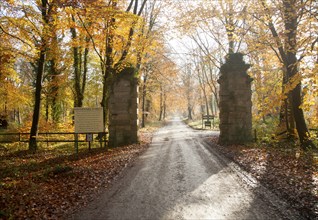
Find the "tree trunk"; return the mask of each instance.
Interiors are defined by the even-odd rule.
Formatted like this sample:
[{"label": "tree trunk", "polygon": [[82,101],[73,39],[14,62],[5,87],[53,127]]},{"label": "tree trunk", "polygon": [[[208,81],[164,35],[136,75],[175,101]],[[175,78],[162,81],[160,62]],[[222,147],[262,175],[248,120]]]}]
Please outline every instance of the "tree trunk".
[{"label": "tree trunk", "polygon": [[[86,46],[84,50],[84,53],[82,55],[82,48],[80,47],[74,47],[72,48],[73,52],[73,58],[74,78],[74,85],[75,95],[74,106],[77,107],[82,107],[83,105],[84,95],[86,83],[87,73],[87,66],[88,54],[89,50],[88,47],[88,43],[90,40],[90,38],[86,36],[85,40],[86,42]],[[75,40],[78,38],[77,33],[75,28],[70,28],[72,39]],[[75,19],[73,15],[72,20],[75,24]]]},{"label": "tree trunk", "polygon": [[298,15],[295,4],[294,0],[283,0],[284,8],[284,20],[285,24],[286,36],[286,43],[285,47],[286,55],[286,60],[285,65],[287,72],[287,78],[289,81],[294,81],[298,82],[296,86],[288,95],[290,101],[292,105],[292,111],[293,117],[296,123],[296,127],[301,146],[305,149],[310,146],[315,146],[309,139],[309,132],[305,120],[303,111],[301,107],[302,102],[301,93],[302,93],[301,86],[301,77],[297,78],[299,74],[298,66],[298,62],[296,54],[297,50],[297,35]]},{"label": "tree trunk", "polygon": [[[310,140],[309,131],[306,124],[304,116],[303,110],[301,107],[302,102],[301,93],[302,93],[301,86],[301,80],[299,80],[299,83],[295,86],[297,87],[293,88],[289,95],[291,104],[292,104],[292,111],[293,117],[295,121],[298,135],[301,145],[304,149],[306,149],[311,146],[315,147],[314,146],[314,145]],[[293,64],[290,64],[287,71],[291,78],[296,76],[298,73],[296,53],[290,53],[289,51],[288,56],[290,61],[294,61],[295,62],[290,62]]]},{"label": "tree trunk", "polygon": [[[278,128],[276,134],[277,135],[279,139],[285,139],[293,141],[297,138],[295,123],[292,106],[292,103],[291,94],[284,94],[287,96],[281,103],[279,118],[279,123]],[[287,86],[288,82],[288,75],[287,70],[285,67],[283,79],[282,92],[285,93],[285,87]]]},{"label": "tree trunk", "polygon": [[106,60],[104,62],[101,58],[101,67],[103,74],[103,93],[101,105],[103,108],[103,112],[104,128],[105,130],[108,125],[108,119],[109,115],[108,114],[109,96],[111,92],[113,81],[112,83],[114,74],[116,71],[114,64],[113,55],[113,45],[114,37],[113,33],[116,27],[115,22],[115,18],[112,18],[107,24],[107,32],[105,42],[106,40],[105,49],[105,56]]},{"label": "tree trunk", "polygon": [[52,98],[52,114],[51,112],[52,118],[54,123],[59,123],[61,120],[61,111],[62,113],[61,104],[59,102],[57,94],[55,97],[55,94]]},{"label": "tree trunk", "polygon": [[191,100],[189,95],[189,93],[187,98],[188,104],[187,102],[188,106],[187,108],[188,110],[188,119],[191,120],[193,119],[192,115],[192,111]]},{"label": "tree trunk", "polygon": [[[44,35],[46,34],[45,25],[43,31],[42,29],[41,44],[40,51],[39,55],[37,68],[36,73],[36,80],[35,85],[36,83],[35,98],[34,109],[33,113],[32,122],[30,133],[29,146],[29,151],[35,153],[37,149],[37,143],[36,138],[38,131],[38,127],[40,115],[41,103],[42,81],[43,76],[44,72],[45,58],[47,45],[46,44],[46,38]],[[42,20],[47,26],[49,22],[47,15],[47,7],[48,3],[47,0],[42,0],[41,3],[41,10]]]},{"label": "tree trunk", "polygon": [[38,128],[40,113],[41,101],[42,81],[44,71],[45,55],[45,49],[41,49],[37,67],[36,82],[35,101],[33,115],[32,120],[32,124],[30,133],[29,146],[29,150],[34,153],[36,152],[37,148],[36,135],[37,137]]},{"label": "tree trunk", "polygon": [[[284,17],[283,16],[284,21],[285,33],[284,44],[277,31],[274,25],[270,16],[270,11],[266,4],[266,1],[260,1],[267,14],[267,18],[269,21],[268,26],[274,38],[277,45],[279,54],[283,64],[286,70],[286,85],[291,84],[296,82],[298,84],[290,91],[284,91],[285,95],[287,95],[289,103],[291,103],[292,107],[292,115],[295,122],[298,135],[302,147],[305,149],[310,146],[315,146],[309,139],[309,134],[308,130],[301,105],[302,102],[301,97],[301,77],[298,69],[297,50],[297,37],[298,19],[302,16],[301,12],[297,11],[297,5],[295,0],[282,0],[283,6],[282,8]],[[290,127],[289,123],[286,127]]]},{"label": "tree trunk", "polygon": [[161,85],[160,88],[160,106],[159,119],[157,120],[162,121],[163,115],[163,90]]},{"label": "tree trunk", "polygon": [[51,99],[51,117],[54,123],[58,123],[61,119],[61,106],[59,102],[59,98],[60,82],[59,78],[60,74],[61,73],[57,70],[56,65],[54,59],[53,59],[49,61],[50,63],[50,67],[49,72],[50,70],[50,75],[52,76],[51,80],[51,84],[49,92],[49,96]]},{"label": "tree trunk", "polygon": [[205,76],[209,87],[215,99],[215,104],[216,104],[215,108],[218,108],[219,106],[219,97],[218,88],[216,80],[213,79],[213,68],[211,64],[212,63],[208,63],[209,71],[209,78],[206,72],[205,70]]},{"label": "tree trunk", "polygon": [[203,92],[206,105],[206,114],[209,115],[209,106],[210,106],[207,95],[205,90],[204,88]]},{"label": "tree trunk", "polygon": [[17,113],[18,124],[21,125],[22,121],[21,120],[20,108],[18,108]]},{"label": "tree trunk", "polygon": [[49,118],[49,96],[47,93],[45,96],[45,119],[48,124]]},{"label": "tree trunk", "polygon": [[200,74],[200,70],[199,69],[197,70],[199,83],[200,85],[200,87],[203,93],[203,97],[205,102],[206,110],[206,115],[209,115],[209,107],[210,105],[207,95],[205,83],[206,83],[205,77],[206,75],[203,64],[202,66],[202,74]]},{"label": "tree trunk", "polygon": [[188,119],[191,120],[193,119],[192,114],[192,110],[191,106],[188,106]]},{"label": "tree trunk", "polygon": [[229,10],[228,14],[226,18],[226,31],[228,39],[229,47],[229,51],[228,49],[229,54],[233,54],[234,52],[235,43],[234,40],[234,33],[235,29],[234,18],[233,19],[234,15],[233,3],[231,0],[229,3]]},{"label": "tree trunk", "polygon": [[202,93],[199,93],[200,97],[200,111],[201,115],[204,115],[204,103],[202,95]]},{"label": "tree trunk", "polygon": [[103,113],[104,129],[107,127],[108,119],[108,107],[109,93],[111,92],[111,88],[108,75],[109,72],[107,72],[112,70],[107,70],[103,75],[103,93],[102,97],[101,106],[103,109]]},{"label": "tree trunk", "polygon": [[74,78],[75,98],[75,107],[82,107],[83,103],[83,95],[81,90],[80,79],[81,79],[80,75],[81,75],[79,66],[80,64],[80,59],[79,48],[75,47],[73,48],[74,66]]},{"label": "tree trunk", "polygon": [[[289,101],[291,102],[292,106],[292,112],[296,125],[296,127],[299,139],[302,147],[305,149],[313,144],[309,139],[309,131],[306,124],[303,111],[301,107],[302,102],[301,93],[302,93],[301,86],[301,80],[299,80],[299,81],[295,88],[293,88],[289,95]],[[288,54],[289,65],[287,69],[287,72],[291,79],[297,75],[298,73],[299,75],[298,68],[296,54],[291,52],[286,53]]]},{"label": "tree trunk", "polygon": [[20,111],[19,107],[16,109],[14,109],[14,121],[19,125],[21,125]]},{"label": "tree trunk", "polygon": [[216,115],[215,108],[214,109],[214,104],[213,93],[210,98],[210,102],[211,112],[212,115]]},{"label": "tree trunk", "polygon": [[309,135],[309,131],[306,124],[303,111],[301,108],[301,102],[302,104],[301,97],[301,85],[300,82],[292,92],[293,108],[294,117],[296,122],[296,127],[298,135],[300,139],[301,144],[306,148],[308,147]]}]

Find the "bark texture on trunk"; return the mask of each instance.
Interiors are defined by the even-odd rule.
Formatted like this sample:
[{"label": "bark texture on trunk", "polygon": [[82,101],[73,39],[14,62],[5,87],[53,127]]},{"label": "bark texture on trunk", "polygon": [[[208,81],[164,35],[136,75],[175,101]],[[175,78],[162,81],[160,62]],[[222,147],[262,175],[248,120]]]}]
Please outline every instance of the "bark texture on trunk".
[{"label": "bark texture on trunk", "polygon": [[44,71],[45,55],[45,50],[41,50],[40,52],[40,56],[38,62],[36,77],[36,81],[35,100],[33,114],[32,120],[32,124],[30,134],[29,145],[29,149],[31,152],[35,152],[37,150],[37,146],[36,137],[37,136],[39,120],[40,116],[41,100],[42,84],[42,80]]},{"label": "bark texture on trunk", "polygon": [[30,133],[29,144],[29,150],[34,153],[37,149],[37,142],[36,138],[38,131],[38,127],[40,115],[41,103],[42,81],[43,78],[45,61],[47,44],[45,35],[46,33],[45,29],[46,27],[45,26],[49,24],[49,22],[47,14],[48,8],[48,4],[47,0],[42,0],[41,3],[41,9],[42,21],[44,22],[44,26],[42,32],[41,41],[41,45],[39,49],[39,55],[36,72],[36,79],[35,86],[36,84],[35,93],[35,99],[34,108]]},{"label": "bark texture on trunk", "polygon": [[284,10],[284,19],[286,35],[285,52],[286,50],[285,67],[287,71],[287,76],[288,84],[296,80],[297,84],[291,91],[288,91],[289,100],[292,106],[292,112],[301,146],[305,149],[310,146],[314,146],[309,137],[309,132],[305,120],[303,109],[301,108],[302,100],[301,96],[302,92],[301,85],[301,78],[299,70],[299,64],[297,58],[297,38],[298,16],[298,12],[296,9],[296,4],[295,0],[283,0]]}]

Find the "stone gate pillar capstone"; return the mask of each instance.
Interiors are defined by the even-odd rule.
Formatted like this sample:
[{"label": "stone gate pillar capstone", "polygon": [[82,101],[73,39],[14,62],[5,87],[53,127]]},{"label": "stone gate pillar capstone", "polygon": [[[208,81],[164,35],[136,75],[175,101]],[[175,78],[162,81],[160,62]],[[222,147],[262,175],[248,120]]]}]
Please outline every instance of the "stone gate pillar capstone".
[{"label": "stone gate pillar capstone", "polygon": [[132,67],[126,67],[117,74],[113,84],[110,92],[109,103],[109,146],[114,147],[132,144],[138,142],[138,80],[135,76],[136,69]]},{"label": "stone gate pillar capstone", "polygon": [[220,75],[218,82],[220,85],[220,100],[219,104],[220,110],[220,129],[219,144],[241,144],[252,141],[252,120],[251,83],[253,79],[246,73],[250,66],[243,61],[243,55],[240,53],[235,53],[233,54],[229,54],[226,59],[226,63],[221,66]]}]

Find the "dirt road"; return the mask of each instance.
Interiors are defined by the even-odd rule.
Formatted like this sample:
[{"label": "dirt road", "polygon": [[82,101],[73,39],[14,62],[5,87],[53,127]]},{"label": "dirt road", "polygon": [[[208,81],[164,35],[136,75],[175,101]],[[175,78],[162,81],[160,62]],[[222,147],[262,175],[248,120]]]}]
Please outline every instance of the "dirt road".
[{"label": "dirt road", "polygon": [[[201,219],[301,219],[295,211],[289,209],[287,205],[261,186],[246,173],[214,151],[212,147],[205,143],[202,138],[208,132],[200,131],[195,131],[189,128],[180,121],[174,120],[157,132],[149,149],[129,168],[118,179],[113,186],[83,210],[75,214],[71,219]],[[212,131],[207,135],[213,135]]]}]

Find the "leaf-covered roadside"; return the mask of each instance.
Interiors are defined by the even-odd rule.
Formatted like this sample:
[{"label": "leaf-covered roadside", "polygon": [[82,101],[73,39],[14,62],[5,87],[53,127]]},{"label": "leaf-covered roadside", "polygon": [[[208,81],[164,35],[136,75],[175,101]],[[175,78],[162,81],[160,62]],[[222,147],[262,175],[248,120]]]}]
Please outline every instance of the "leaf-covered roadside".
[{"label": "leaf-covered roadside", "polygon": [[[94,197],[99,191],[108,187],[113,179],[126,167],[130,165],[134,159],[146,149],[151,140],[152,133],[142,133],[140,137],[140,144],[136,144],[106,151],[103,149],[94,149],[90,152],[80,154],[78,160],[72,157],[51,158],[43,161],[43,155],[18,155],[18,159],[24,158],[25,164],[20,165],[27,167],[22,174],[20,171],[19,175],[15,175],[13,170],[10,172],[1,172],[6,170],[4,166],[0,167],[1,171],[0,182],[0,219],[59,219],[84,205]],[[11,158],[11,163],[15,158]],[[10,166],[10,162],[5,165]]]},{"label": "leaf-covered roadside", "polygon": [[317,154],[310,152],[300,152],[292,148],[277,148],[265,146],[253,146],[255,147],[238,145],[222,146],[217,145],[217,137],[207,139],[212,142],[218,151],[241,166],[244,169],[250,173],[263,185],[268,188],[280,197],[287,201],[305,217],[309,219],[318,219],[318,161]]}]

